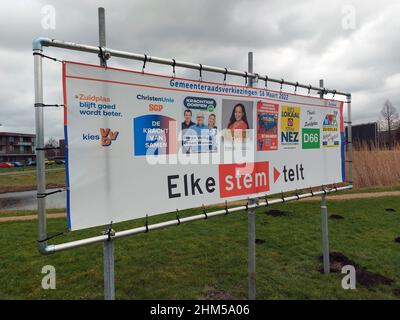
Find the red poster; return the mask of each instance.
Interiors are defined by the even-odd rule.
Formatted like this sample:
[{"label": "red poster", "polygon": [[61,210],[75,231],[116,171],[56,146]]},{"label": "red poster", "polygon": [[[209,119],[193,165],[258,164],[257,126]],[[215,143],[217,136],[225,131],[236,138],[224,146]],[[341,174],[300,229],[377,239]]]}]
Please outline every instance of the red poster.
[{"label": "red poster", "polygon": [[278,150],[278,126],[279,106],[278,104],[274,104],[258,101],[257,104],[257,151]]}]

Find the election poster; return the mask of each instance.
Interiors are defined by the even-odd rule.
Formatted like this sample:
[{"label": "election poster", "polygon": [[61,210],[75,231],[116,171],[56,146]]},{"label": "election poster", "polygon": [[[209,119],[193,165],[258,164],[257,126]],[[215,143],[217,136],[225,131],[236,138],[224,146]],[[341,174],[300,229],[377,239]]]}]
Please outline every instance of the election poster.
[{"label": "election poster", "polygon": [[297,106],[289,106],[283,105],[281,108],[281,143],[284,149],[293,149],[299,146],[300,121],[300,116],[301,108]]},{"label": "election poster", "polygon": [[182,106],[181,129],[182,152],[187,154],[194,153],[202,153],[217,152],[217,143],[216,139],[218,130],[217,124],[216,107],[216,102],[214,99],[201,97],[190,96],[184,98]]},{"label": "election poster", "polygon": [[323,147],[339,147],[340,143],[339,128],[338,123],[339,125],[338,118],[338,113],[335,109],[332,113],[327,113],[324,118],[322,127],[323,135],[322,141]]},{"label": "election poster", "polygon": [[264,102],[260,100],[257,103],[257,151],[278,150],[278,127],[279,109],[279,105],[271,103]]},{"label": "election poster", "polygon": [[236,200],[267,196],[283,192],[336,183],[344,181],[344,131],[341,101],[291,94],[258,88],[194,80],[73,62],[63,62],[64,128],[66,147],[67,212],[69,229],[77,230],[120,222],[173,211]]},{"label": "election poster", "polygon": [[321,147],[320,136],[320,132],[321,122],[315,109],[316,108],[304,108],[303,114],[302,127],[302,149],[318,149]]},{"label": "election poster", "polygon": [[237,99],[222,99],[222,117],[223,151],[226,153],[241,151],[252,153],[254,145],[253,114],[253,101],[249,101]]}]

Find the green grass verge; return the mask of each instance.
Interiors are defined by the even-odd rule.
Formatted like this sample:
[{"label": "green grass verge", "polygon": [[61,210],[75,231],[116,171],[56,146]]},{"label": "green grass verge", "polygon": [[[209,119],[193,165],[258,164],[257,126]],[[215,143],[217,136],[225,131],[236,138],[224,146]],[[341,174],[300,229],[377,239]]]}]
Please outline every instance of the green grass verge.
[{"label": "green grass verge", "polygon": [[[36,190],[36,172],[31,172],[26,174],[4,175],[0,175],[0,193],[31,190]],[[61,187],[65,186],[65,170],[59,170],[55,171],[46,171],[46,184],[47,188]]]},{"label": "green grass verge", "polygon": [[[0,210],[0,217],[4,217],[23,216],[35,215],[37,214],[37,210],[22,210],[24,211],[16,210]],[[64,209],[47,209],[47,214],[60,213],[65,213],[66,211],[65,207]]]},{"label": "green grass verge", "polygon": [[[34,171],[36,170],[36,166],[25,166],[21,167],[4,168],[0,168],[0,173],[10,173],[19,172],[30,171]],[[52,165],[46,165],[46,169],[64,169],[66,165],[62,165],[54,164]]]},{"label": "green grass verge", "polygon": [[399,185],[391,186],[370,187],[366,187],[358,188],[356,187],[350,190],[340,191],[336,193],[333,193],[333,195],[336,194],[344,194],[351,193],[349,194],[362,193],[380,192],[395,191],[400,191],[400,183]]},{"label": "green grass verge", "polygon": [[[359,285],[356,290],[342,290],[341,285],[342,274],[323,275],[318,272],[319,262],[317,258],[321,253],[321,223],[319,206],[312,202],[288,203],[271,207],[291,212],[288,216],[272,217],[265,214],[267,208],[257,209],[257,237],[267,242],[256,246],[257,258],[257,299],[399,299],[392,291],[400,286],[400,244],[393,241],[400,233],[400,197],[387,197],[378,199],[335,201],[329,203],[329,214],[336,213],[344,216],[344,220],[329,220],[330,251],[339,251],[369,270],[386,276],[396,281],[391,285],[381,285],[368,289]],[[221,292],[228,298],[246,298],[247,284],[247,218],[245,213],[234,213],[229,215],[138,235],[115,241],[116,295],[117,299],[195,299],[207,297],[210,290]],[[41,256],[36,249],[37,220],[0,223],[0,299],[103,299],[102,245],[98,244],[48,256]],[[57,290],[43,290],[41,286],[41,267],[49,264],[55,266],[57,274]],[[53,244],[101,234],[101,227],[87,230],[67,233],[49,241]],[[48,223],[49,235],[66,230],[66,219],[50,219]],[[121,230],[144,225],[144,218],[130,222],[115,224],[115,230]],[[149,224],[175,218],[175,213],[149,217]],[[199,210],[186,210],[181,216],[197,214]],[[397,212],[389,213],[384,210],[389,207],[394,208]]]}]

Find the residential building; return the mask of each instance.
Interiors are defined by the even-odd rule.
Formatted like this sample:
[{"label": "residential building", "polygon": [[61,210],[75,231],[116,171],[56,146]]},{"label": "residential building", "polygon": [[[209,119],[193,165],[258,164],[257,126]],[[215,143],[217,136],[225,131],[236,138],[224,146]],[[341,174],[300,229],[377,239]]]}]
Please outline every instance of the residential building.
[{"label": "residential building", "polygon": [[12,162],[17,161],[25,163],[31,160],[36,160],[35,147],[35,135],[33,134],[16,133],[6,132],[0,132],[0,162]]}]

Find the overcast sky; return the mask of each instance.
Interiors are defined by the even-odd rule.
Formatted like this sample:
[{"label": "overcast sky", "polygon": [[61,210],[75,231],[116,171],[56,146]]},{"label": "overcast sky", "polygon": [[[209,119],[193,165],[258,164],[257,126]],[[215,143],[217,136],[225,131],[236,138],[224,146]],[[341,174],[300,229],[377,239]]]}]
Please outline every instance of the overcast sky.
[{"label": "overcast sky", "polygon": [[[251,1],[223,0],[174,0],[96,1],[82,0],[64,1],[2,0],[0,15],[1,40],[0,45],[0,88],[1,102],[0,131],[34,132],[33,81],[33,62],[31,44],[33,37],[41,36],[94,45],[98,43],[97,7],[102,6],[106,8],[106,22],[107,44],[110,48],[241,70],[245,71],[247,67],[247,51],[254,51],[254,72],[272,77],[317,85],[320,78],[324,78],[326,87],[351,92],[353,96],[353,120],[357,123],[369,122],[377,120],[384,101],[388,98],[400,112],[400,0],[358,0],[352,1],[333,0],[328,2],[319,0],[288,1],[276,0]],[[62,103],[61,64],[46,60],[44,64],[44,103]],[[62,138],[62,110],[48,108],[45,118],[45,137]],[[44,52],[57,58],[99,63],[96,55],[70,52],[52,48]],[[141,63],[112,58],[108,65],[141,70]],[[171,73],[171,68],[148,65],[145,70],[167,74]],[[177,76],[199,76],[190,71],[177,68]],[[222,81],[223,75],[204,74],[203,79]],[[54,8],[55,20],[49,20],[47,4]],[[233,83],[244,80],[231,77],[228,81]],[[287,87],[286,91],[293,92],[293,88]]]}]

